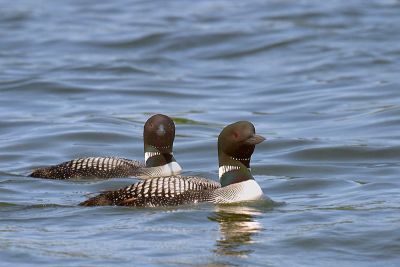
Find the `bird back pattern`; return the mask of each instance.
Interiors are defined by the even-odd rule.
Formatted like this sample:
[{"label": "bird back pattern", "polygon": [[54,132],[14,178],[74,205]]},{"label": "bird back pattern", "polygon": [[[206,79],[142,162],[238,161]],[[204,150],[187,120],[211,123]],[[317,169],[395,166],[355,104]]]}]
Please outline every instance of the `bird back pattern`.
[{"label": "bird back pattern", "polygon": [[148,207],[163,206],[174,206],[189,203],[194,203],[208,201],[212,199],[212,193],[215,189],[220,188],[220,183],[210,180],[198,177],[190,176],[186,177],[182,176],[173,176],[169,177],[164,177],[154,178],[142,181],[122,189],[114,191],[108,191],[82,202],[80,205],[85,206],[116,205],[121,206]]},{"label": "bird back pattern", "polygon": [[88,178],[94,177],[99,178],[113,178],[135,176],[139,174],[141,168],[145,167],[142,162],[123,158],[113,157],[84,157],[64,162],[60,164],[44,168],[41,168],[36,170],[29,175],[32,177],[54,179]]}]

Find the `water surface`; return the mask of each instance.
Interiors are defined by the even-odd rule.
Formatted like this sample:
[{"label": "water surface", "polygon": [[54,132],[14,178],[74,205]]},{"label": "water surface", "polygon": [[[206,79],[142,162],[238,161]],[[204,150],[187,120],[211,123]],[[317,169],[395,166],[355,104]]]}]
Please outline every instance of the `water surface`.
[{"label": "water surface", "polygon": [[[400,181],[400,75],[400,1],[393,1],[253,1],[117,1],[95,4],[91,1],[0,1],[0,204],[0,266],[189,266],[398,266],[400,259]],[[274,206],[264,202],[227,206],[203,205],[153,209],[137,209],[121,207],[82,208],[76,205],[90,194],[131,184],[133,179],[54,181],[26,177],[32,169],[83,156],[118,156],[135,159],[142,159],[142,126],[153,113],[164,113],[174,118],[177,125],[175,155],[187,174],[218,179],[216,138],[225,125],[240,120],[249,120],[255,124],[257,132],[268,139],[256,148],[252,163],[253,174],[267,196],[283,204]]]}]

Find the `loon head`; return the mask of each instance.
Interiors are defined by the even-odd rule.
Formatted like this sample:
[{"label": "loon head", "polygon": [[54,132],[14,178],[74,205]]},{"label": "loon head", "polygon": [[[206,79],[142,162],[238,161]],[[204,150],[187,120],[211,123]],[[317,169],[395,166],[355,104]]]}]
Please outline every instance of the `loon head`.
[{"label": "loon head", "polygon": [[165,115],[161,114],[156,114],[149,118],[146,122],[144,126],[143,139],[144,137],[144,145],[145,159],[146,167],[154,167],[164,165],[176,160],[173,158],[173,144],[175,136],[175,125],[171,118]]},{"label": "loon head", "polygon": [[250,161],[256,145],[264,141],[265,138],[255,133],[255,128],[253,124],[247,121],[240,121],[235,123],[234,123],[227,126],[222,130],[218,138],[219,175],[221,184],[223,186],[240,182],[245,181],[250,179],[254,179],[250,171]]}]

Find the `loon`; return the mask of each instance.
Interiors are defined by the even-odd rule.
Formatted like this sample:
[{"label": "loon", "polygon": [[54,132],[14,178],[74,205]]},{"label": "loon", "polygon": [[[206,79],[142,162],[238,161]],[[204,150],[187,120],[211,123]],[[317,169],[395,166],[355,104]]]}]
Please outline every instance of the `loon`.
[{"label": "loon", "polygon": [[144,179],[155,177],[176,175],[180,174],[182,168],[176,161],[173,155],[173,144],[175,136],[175,125],[171,118],[165,115],[157,114],[148,119],[145,124],[143,133],[144,145],[145,163],[138,161],[115,157],[88,157],[80,158],[64,162],[60,164],[35,170],[29,176],[33,177],[53,179],[90,178],[94,177],[99,178],[107,178],[136,177]]},{"label": "loon", "polygon": [[117,190],[104,192],[85,201],[79,204],[82,206],[98,206],[109,205],[143,207],[170,206],[174,206],[184,204],[204,202],[219,203],[230,203],[255,200],[263,198],[263,193],[261,188],[252,175],[250,169],[250,161],[256,145],[265,140],[265,138],[255,133],[255,128],[253,124],[247,121],[239,121],[225,127],[221,132],[218,138],[219,175],[220,183],[215,181],[203,178],[190,176],[175,176],[154,178],[138,182],[127,187]]}]

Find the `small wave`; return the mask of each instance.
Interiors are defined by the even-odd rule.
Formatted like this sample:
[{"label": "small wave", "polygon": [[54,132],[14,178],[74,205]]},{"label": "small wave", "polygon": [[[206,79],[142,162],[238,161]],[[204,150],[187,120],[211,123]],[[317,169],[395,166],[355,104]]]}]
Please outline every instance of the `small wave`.
[{"label": "small wave", "polygon": [[67,68],[67,70],[72,71],[82,72],[89,73],[95,73],[100,72],[124,74],[152,74],[153,72],[145,69],[128,65],[119,64],[111,62],[109,65],[102,64],[98,64],[82,66],[78,66]]},{"label": "small wave", "polygon": [[152,45],[157,45],[161,42],[162,42],[165,37],[169,35],[168,33],[153,33],[131,39],[123,40],[103,41],[99,40],[92,42],[88,43],[91,45],[98,46],[106,48],[119,49],[129,49],[142,47],[146,47],[146,48]]},{"label": "small wave", "polygon": [[18,10],[10,10],[4,9],[6,10],[0,10],[0,22],[6,23],[10,23],[21,22],[28,20],[32,17],[32,13],[30,11]]},{"label": "small wave", "polygon": [[382,148],[380,147],[350,146],[333,146],[331,147],[323,147],[305,148],[300,151],[295,151],[290,153],[287,157],[301,161],[310,161],[319,162],[323,161],[336,162],[371,162],[369,161],[379,162],[391,160],[397,163],[400,150],[399,146],[390,147],[386,147]]},{"label": "small wave", "polygon": [[202,57],[205,59],[231,59],[248,56],[256,54],[262,53],[278,48],[289,46],[293,44],[301,42],[309,39],[311,37],[305,36],[304,36],[296,38],[292,38],[284,40],[281,39],[278,41],[258,46],[252,48],[250,47],[244,50],[241,49],[236,51],[227,51],[229,52],[222,51],[217,54]]},{"label": "small wave", "polygon": [[17,204],[6,202],[0,202],[0,207],[10,207],[19,206]]},{"label": "small wave", "polygon": [[66,83],[60,83],[43,81],[31,80],[24,80],[22,81],[18,81],[12,82],[15,84],[8,84],[6,88],[3,89],[3,91],[8,91],[12,92],[18,90],[26,92],[30,92],[38,94],[40,93],[61,94],[68,94],[75,93],[73,94],[88,92],[86,91],[91,91],[94,89],[80,85],[79,87],[71,85],[67,85]]}]

